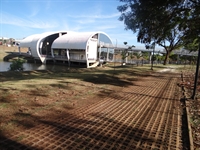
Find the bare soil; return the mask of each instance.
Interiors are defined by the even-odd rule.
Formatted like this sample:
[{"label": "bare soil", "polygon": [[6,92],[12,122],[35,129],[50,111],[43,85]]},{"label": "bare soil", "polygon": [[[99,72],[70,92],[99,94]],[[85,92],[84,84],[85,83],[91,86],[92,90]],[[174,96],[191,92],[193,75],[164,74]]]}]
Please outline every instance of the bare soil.
[{"label": "bare soil", "polygon": [[[185,107],[182,101],[184,99],[181,86],[189,86],[182,80],[180,70],[176,67],[154,66],[154,71],[150,70],[150,66],[144,66],[140,67],[132,66],[121,66],[118,64],[111,64],[100,68],[87,69],[81,68],[76,68],[56,67],[51,70],[39,71],[15,72],[6,72],[0,73],[0,150],[17,149],[17,150],[26,149],[46,150],[59,149],[116,149],[120,150],[125,149],[155,149],[167,149],[174,150],[181,149],[185,150],[190,149],[189,139],[184,110]],[[193,128],[193,133],[198,135],[198,128]],[[196,150],[199,145],[195,145]],[[190,110],[191,114],[195,111]],[[191,109],[194,104],[191,103]],[[191,75],[188,79],[192,79]]]},{"label": "bare soil", "polygon": [[[180,73],[159,72],[153,71],[144,67],[120,66],[115,65],[115,69],[111,66],[100,68],[86,69],[74,68],[62,70],[30,71],[32,72],[8,72],[0,73],[0,93],[0,141],[1,149],[97,149],[175,149],[188,149],[188,142],[187,135],[181,127],[183,126],[181,96],[180,87],[176,85],[181,80]],[[158,70],[164,68],[157,66]]]}]

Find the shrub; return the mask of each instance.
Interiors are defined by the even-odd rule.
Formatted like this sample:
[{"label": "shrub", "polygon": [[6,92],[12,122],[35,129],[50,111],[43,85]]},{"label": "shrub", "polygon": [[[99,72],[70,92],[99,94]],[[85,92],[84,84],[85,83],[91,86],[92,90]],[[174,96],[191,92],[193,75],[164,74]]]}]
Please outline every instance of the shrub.
[{"label": "shrub", "polygon": [[24,70],[23,65],[23,63],[26,61],[23,59],[16,59],[15,61],[14,59],[10,65],[9,71],[23,71]]}]

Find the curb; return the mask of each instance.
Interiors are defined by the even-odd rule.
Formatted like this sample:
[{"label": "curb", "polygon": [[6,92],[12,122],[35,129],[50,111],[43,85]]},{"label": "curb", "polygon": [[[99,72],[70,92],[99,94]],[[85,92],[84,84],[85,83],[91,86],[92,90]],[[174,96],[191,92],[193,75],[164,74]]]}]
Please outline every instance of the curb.
[{"label": "curb", "polygon": [[[188,130],[189,134],[188,132],[190,146],[190,150],[194,150],[194,145],[192,133],[192,129],[190,123],[189,107],[189,101],[188,100],[190,99],[187,93],[187,91],[184,86],[182,86],[182,90],[184,98],[185,107],[186,111],[187,121]],[[183,71],[181,74],[182,82],[183,80]]]},{"label": "curb", "polygon": [[186,110],[187,120],[189,135],[190,149],[190,150],[194,150],[194,146],[192,133],[192,129],[190,123],[189,109],[189,105],[188,107],[189,104],[187,100],[185,101],[186,103]]}]

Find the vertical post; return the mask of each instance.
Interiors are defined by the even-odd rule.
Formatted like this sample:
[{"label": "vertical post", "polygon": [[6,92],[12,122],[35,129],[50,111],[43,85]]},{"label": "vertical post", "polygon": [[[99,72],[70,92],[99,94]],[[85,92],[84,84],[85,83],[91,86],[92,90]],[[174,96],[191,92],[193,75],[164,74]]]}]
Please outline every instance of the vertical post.
[{"label": "vertical post", "polygon": [[109,60],[109,54],[110,50],[107,46],[107,51],[106,62],[110,61]]},{"label": "vertical post", "polygon": [[99,50],[98,53],[99,61],[100,63],[101,51],[102,44],[100,40]]},{"label": "vertical post", "polygon": [[128,57],[129,53],[128,55],[128,49],[124,51],[126,52],[125,56],[126,58],[125,59],[125,64],[129,63],[128,62]]},{"label": "vertical post", "polygon": [[66,49],[66,54],[68,61],[68,65],[70,68],[70,58],[69,53],[69,49]]},{"label": "vertical post", "polygon": [[115,65],[116,59],[115,54],[116,56],[117,43],[118,42],[116,38],[116,44],[114,50],[114,71],[115,69]]},{"label": "vertical post", "polygon": [[149,53],[149,62],[147,63],[151,64],[152,55],[150,51]]},{"label": "vertical post", "polygon": [[177,58],[177,66],[179,63],[180,59],[180,55],[178,53]]},{"label": "vertical post", "polygon": [[19,46],[18,45],[18,49],[20,56],[21,54],[21,50]]},{"label": "vertical post", "polygon": [[133,69],[133,51],[132,49],[132,54],[131,59],[132,67]]},{"label": "vertical post", "polygon": [[153,66],[154,58],[155,44],[155,43],[154,41],[153,49],[153,53],[151,61],[151,70],[153,70]]},{"label": "vertical post", "polygon": [[116,52],[115,54],[117,47],[117,38],[116,41],[116,45],[114,49],[114,68],[113,77],[115,73],[115,68],[116,56]]},{"label": "vertical post", "polygon": [[197,62],[196,69],[195,78],[194,85],[192,97],[190,97],[194,100],[196,95],[196,91],[198,79],[199,71],[200,55],[200,42],[199,45],[198,53]]}]

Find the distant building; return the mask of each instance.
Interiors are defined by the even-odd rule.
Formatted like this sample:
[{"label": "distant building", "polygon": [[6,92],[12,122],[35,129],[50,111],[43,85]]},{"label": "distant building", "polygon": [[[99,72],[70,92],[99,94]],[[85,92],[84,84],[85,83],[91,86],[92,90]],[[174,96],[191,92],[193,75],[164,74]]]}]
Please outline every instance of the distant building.
[{"label": "distant building", "polygon": [[0,40],[0,45],[4,45],[9,46],[15,45],[15,39],[11,38],[1,37]]},{"label": "distant building", "polygon": [[39,60],[42,63],[47,63],[48,61],[59,62],[65,63],[69,65],[84,65],[88,68],[92,67],[96,67],[100,63],[103,61],[113,61],[114,49],[110,46],[105,47],[105,45],[112,45],[112,42],[110,38],[106,33],[102,32],[69,32],[65,31],[67,32],[47,32],[45,33],[32,35],[25,38],[24,39],[19,41],[19,53],[21,47],[25,47],[29,49],[28,52],[35,60]]}]

